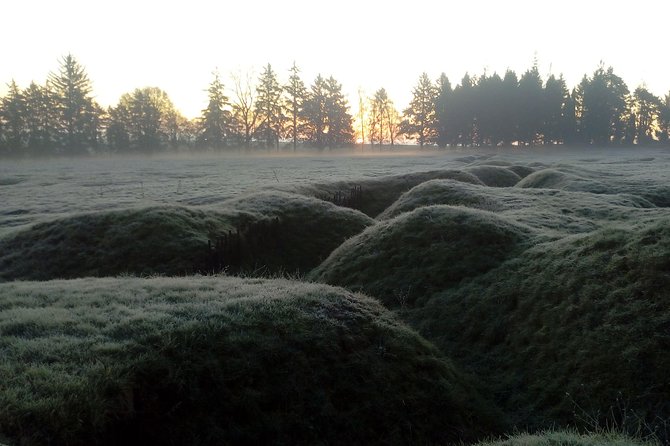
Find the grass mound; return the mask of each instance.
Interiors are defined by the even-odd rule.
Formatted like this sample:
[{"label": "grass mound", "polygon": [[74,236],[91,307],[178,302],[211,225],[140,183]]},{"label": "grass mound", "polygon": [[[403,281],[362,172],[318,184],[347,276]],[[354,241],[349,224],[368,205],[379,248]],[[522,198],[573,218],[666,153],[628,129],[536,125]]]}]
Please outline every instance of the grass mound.
[{"label": "grass mound", "polygon": [[549,431],[537,434],[517,434],[501,440],[495,441],[477,443],[477,446],[655,446],[655,443],[632,438],[619,433],[601,433],[581,434],[571,431]]},{"label": "grass mound", "polygon": [[517,187],[526,188],[534,188],[555,189],[596,193],[610,193],[613,191],[605,184],[596,180],[583,177],[575,174],[554,169],[542,169],[527,176],[517,184]]},{"label": "grass mound", "polygon": [[480,165],[482,166],[469,167],[465,170],[474,175],[484,184],[491,187],[510,187],[516,185],[522,178],[506,166],[502,166]]},{"label": "grass mound", "polygon": [[55,278],[66,278],[116,275],[124,273],[143,274],[183,274],[205,269],[207,265],[207,240],[215,234],[227,231],[235,226],[230,216],[181,207],[155,207],[76,215],[71,217],[38,224],[0,240],[0,279],[47,280]]},{"label": "grass mound", "polygon": [[83,279],[40,283],[20,282],[0,284],[0,294],[0,434],[19,444],[116,445],[120,444],[205,445],[234,444],[431,444],[473,440],[498,429],[499,420],[460,374],[432,346],[400,322],[373,299],[327,286],[286,281],[213,277],[184,278]]},{"label": "grass mound", "polygon": [[621,194],[611,195],[571,192],[548,189],[495,188],[446,180],[431,180],[420,185],[405,193],[378,218],[383,219],[392,218],[423,206],[438,205],[462,206],[495,212],[511,220],[524,224],[540,231],[550,239],[574,233],[587,233],[616,222],[624,224],[633,224],[643,220],[653,219],[664,212],[646,200],[636,196]]},{"label": "grass mound", "polygon": [[670,302],[667,298],[670,281],[670,220],[666,217],[637,230],[605,229],[586,235],[569,237],[529,249],[514,259],[472,281],[437,295],[422,308],[416,309],[411,319],[416,327],[465,369],[477,376],[488,388],[485,393],[492,396],[519,424],[543,426],[554,424],[563,425],[573,422],[575,410],[605,425],[603,417],[612,418],[620,426],[628,427],[625,418],[653,429],[662,429],[664,421],[670,419],[670,381],[666,378],[670,365]]},{"label": "grass mound", "polygon": [[433,179],[452,179],[458,181],[475,184],[483,184],[474,174],[460,170],[439,170],[433,171],[398,175],[367,179],[356,182],[337,182],[295,187],[294,192],[327,200],[331,199],[336,192],[347,192],[355,186],[361,186],[362,196],[360,201],[353,206],[370,217],[376,217],[396,200],[405,192],[417,185]]},{"label": "grass mound", "polygon": [[235,211],[259,215],[270,219],[279,218],[279,226],[274,237],[275,247],[266,242],[256,247],[254,256],[245,260],[251,269],[264,268],[270,271],[293,271],[306,272],[319,264],[336,248],[347,239],[359,233],[375,221],[359,211],[337,206],[331,203],[302,195],[268,191],[242,196],[222,203],[223,206]]},{"label": "grass mound", "polygon": [[512,165],[506,168],[519,176],[522,179],[535,172],[535,169],[531,167],[522,165]]},{"label": "grass mound", "polygon": [[488,187],[479,185],[473,185],[451,180],[432,180],[420,184],[404,194],[381,214],[377,219],[388,219],[424,206],[439,205],[461,206],[491,211],[498,211],[508,208],[501,201],[497,200],[495,191]]},{"label": "grass mound", "polygon": [[531,233],[528,228],[511,222],[490,212],[447,206],[431,206],[418,209],[372,226],[359,235],[348,240],[338,248],[317,268],[309,276],[315,280],[363,291],[382,300],[389,308],[415,304],[418,299],[457,284],[463,279],[476,276],[497,266],[503,261],[517,254],[523,248]]},{"label": "grass mound", "polygon": [[[84,214],[38,224],[0,240],[0,280],[43,280],[92,276],[111,276],[128,273],[138,275],[181,275],[208,270],[210,258],[207,240],[215,240],[219,235],[242,228],[238,269],[245,271],[308,271],[316,266],[347,238],[361,231],[373,221],[361,213],[302,196],[279,193],[268,193],[243,197],[229,202],[222,208],[205,210],[182,207],[157,207]],[[256,232],[246,232],[245,228],[271,220],[278,216],[278,225],[270,235]]]}]

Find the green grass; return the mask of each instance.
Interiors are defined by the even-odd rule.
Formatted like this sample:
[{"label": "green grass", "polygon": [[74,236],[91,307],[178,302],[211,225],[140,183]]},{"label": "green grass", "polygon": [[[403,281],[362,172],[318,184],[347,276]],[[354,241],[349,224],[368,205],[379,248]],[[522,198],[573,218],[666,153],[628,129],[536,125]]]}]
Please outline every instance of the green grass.
[{"label": "green grass", "polygon": [[153,274],[182,275],[206,270],[208,266],[208,241],[239,226],[280,217],[276,246],[268,244],[260,246],[252,253],[244,251],[242,270],[270,272],[305,272],[319,264],[330,252],[347,238],[358,233],[373,221],[361,213],[302,196],[276,192],[252,195],[237,199],[215,208],[155,207],[82,214],[38,224],[0,239],[0,280],[42,280],[96,276],[112,276],[120,274],[149,275]]},{"label": "green grass", "polygon": [[469,383],[438,351],[371,298],[326,286],[281,280],[243,279],[220,277],[194,277],[186,279],[168,278],[79,279],[74,281],[18,282],[0,284],[0,433],[13,443],[25,445],[200,444],[445,444],[473,440],[501,430],[502,416],[482,400]]},{"label": "green grass", "polygon": [[426,305],[407,315],[412,325],[466,370],[479,378],[484,393],[493,397],[518,424],[531,426],[564,425],[575,422],[575,410],[596,424],[611,418],[627,429],[640,421],[650,431],[667,429],[664,425],[670,418],[670,382],[666,379],[670,365],[670,302],[667,298],[670,281],[670,220],[666,217],[638,229],[606,229],[538,245],[471,281],[436,294]]},{"label": "green grass", "polygon": [[291,188],[291,191],[320,198],[329,199],[338,191],[347,192],[356,185],[362,187],[362,201],[357,209],[371,217],[376,217],[401,196],[405,192],[417,185],[432,179],[448,179],[475,184],[483,184],[476,176],[471,173],[461,170],[449,170],[445,169],[425,172],[387,176],[356,181],[346,181],[314,184],[307,186],[298,186]]},{"label": "green grass", "polygon": [[458,285],[464,279],[474,277],[496,267],[505,260],[513,257],[525,248],[534,234],[529,228],[515,223],[490,212],[451,206],[433,206],[420,208],[395,218],[381,222],[348,240],[337,249],[317,268],[309,275],[312,279],[364,292],[380,299],[389,307],[415,306],[417,300],[425,298],[436,292]]}]

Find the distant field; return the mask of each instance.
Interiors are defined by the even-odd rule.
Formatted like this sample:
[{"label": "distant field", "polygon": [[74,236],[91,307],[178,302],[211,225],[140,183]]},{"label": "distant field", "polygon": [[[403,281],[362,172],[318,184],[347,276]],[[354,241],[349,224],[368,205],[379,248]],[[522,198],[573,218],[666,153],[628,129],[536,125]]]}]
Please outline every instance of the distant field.
[{"label": "distant field", "polygon": [[[350,154],[313,156],[255,157],[232,156],[222,157],[125,159],[121,158],[64,160],[60,159],[19,162],[0,160],[0,236],[15,228],[39,221],[74,213],[156,205],[203,205],[217,203],[240,194],[266,187],[280,187],[334,181],[346,181],[439,169],[457,169],[467,165],[471,156],[481,156],[482,152],[470,150],[454,151],[447,150],[396,154],[372,152]],[[663,150],[588,149],[588,153],[544,148],[534,151],[484,152],[484,159],[473,160],[480,163],[491,157],[514,163],[540,162],[553,165],[564,163],[594,171],[596,177],[626,174],[627,180],[644,182],[652,174],[654,182],[670,184],[670,152]]]},{"label": "distant field", "polygon": [[[162,444],[234,444],[278,441],[283,444],[431,444],[542,445],[645,445],[670,443],[670,152],[664,150],[584,149],[524,150],[322,155],[318,156],[60,160],[1,164],[0,176],[0,444],[140,444],[159,437]],[[212,247],[225,233],[227,242]]]}]

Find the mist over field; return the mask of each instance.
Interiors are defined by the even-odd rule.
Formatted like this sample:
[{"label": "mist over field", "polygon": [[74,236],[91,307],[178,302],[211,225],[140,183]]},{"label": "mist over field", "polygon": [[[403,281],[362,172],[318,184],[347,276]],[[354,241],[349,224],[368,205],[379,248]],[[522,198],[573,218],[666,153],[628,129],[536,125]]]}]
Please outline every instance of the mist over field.
[{"label": "mist over field", "polygon": [[523,149],[468,149],[272,155],[109,157],[6,161],[0,167],[0,443],[15,444],[331,444],[641,445],[667,444],[670,415],[670,306],[667,298],[670,246],[670,152],[662,148],[551,148]]}]

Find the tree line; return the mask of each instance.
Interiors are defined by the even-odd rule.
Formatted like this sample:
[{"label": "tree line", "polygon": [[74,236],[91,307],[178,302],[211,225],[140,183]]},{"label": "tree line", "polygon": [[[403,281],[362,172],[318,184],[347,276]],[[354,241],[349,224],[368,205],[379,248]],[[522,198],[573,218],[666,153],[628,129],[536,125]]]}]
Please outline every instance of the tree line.
[{"label": "tree line", "polygon": [[305,84],[295,63],[289,70],[286,82],[282,83],[270,64],[266,65],[258,77],[239,73],[232,76],[232,87],[227,89],[216,71],[207,89],[207,104],[197,119],[189,120],[178,111],[166,92],[156,87],[139,88],[122,95],[115,106],[103,108],[93,98],[92,83],[82,65],[70,54],[59,60],[59,68],[41,85],[33,82],[24,90],[11,80],[7,93],[0,101],[0,154],[7,156],[77,155],[91,153],[128,153],[157,152],[180,149],[224,150],[262,148],[271,149],[309,147],[320,149],[351,146],[356,142],[381,146],[414,141],[420,146],[459,147],[572,144],[612,145],[617,144],[667,144],[670,140],[670,94],[660,99],[641,85],[632,94],[621,78],[601,63],[591,76],[586,75],[571,91],[562,76],[551,75],[544,82],[535,64],[520,76],[510,69],[502,77],[496,73],[477,76],[465,75],[454,88],[444,73],[434,82],[423,72],[412,91],[412,99],[406,109],[400,113],[382,87],[369,97],[359,90],[356,120],[352,115],[340,83],[333,77],[317,76],[309,87]]},{"label": "tree line", "polygon": [[551,75],[543,82],[536,64],[519,77],[513,70],[507,70],[503,77],[496,73],[474,77],[467,74],[454,88],[444,74],[434,83],[424,72],[414,88],[412,100],[403,114],[404,119],[401,123],[402,132],[415,138],[420,145],[435,144],[440,147],[453,146],[488,146],[576,144],[585,145],[633,145],[668,144],[670,137],[670,93],[663,98],[655,96],[644,86],[640,86],[631,93],[624,81],[612,69],[601,63],[591,76],[585,75],[577,86],[569,90],[562,76]]}]

